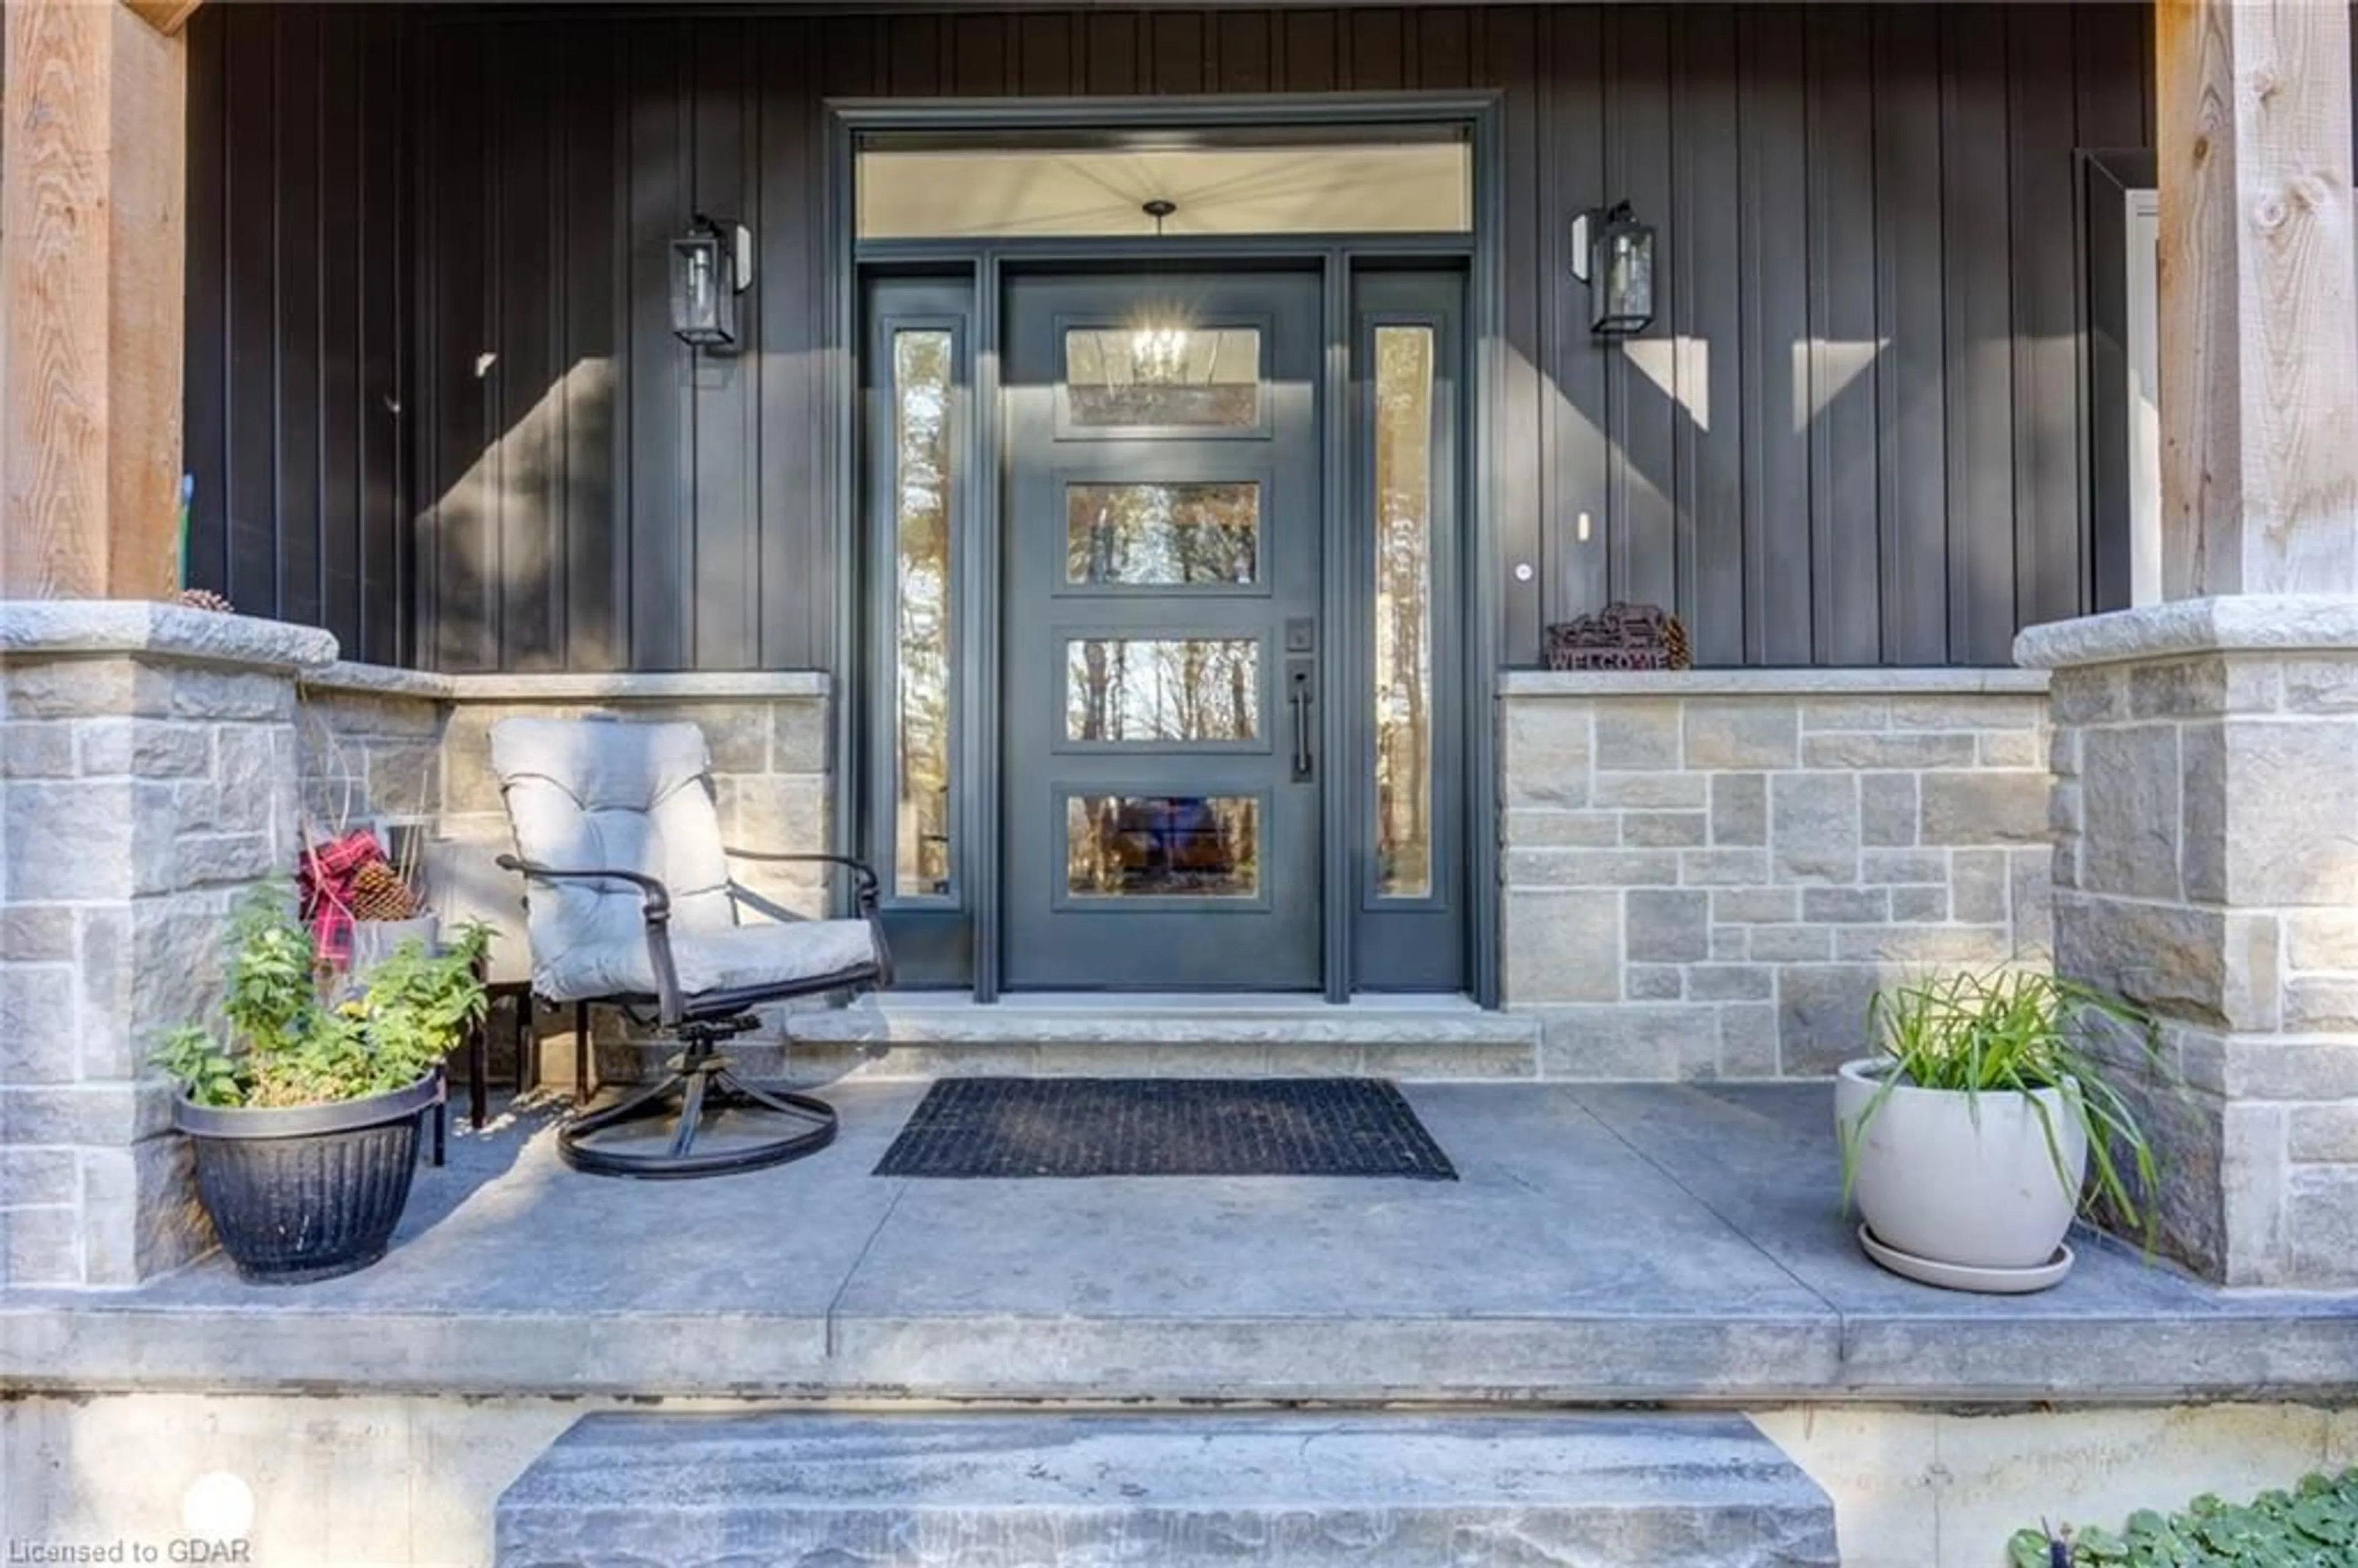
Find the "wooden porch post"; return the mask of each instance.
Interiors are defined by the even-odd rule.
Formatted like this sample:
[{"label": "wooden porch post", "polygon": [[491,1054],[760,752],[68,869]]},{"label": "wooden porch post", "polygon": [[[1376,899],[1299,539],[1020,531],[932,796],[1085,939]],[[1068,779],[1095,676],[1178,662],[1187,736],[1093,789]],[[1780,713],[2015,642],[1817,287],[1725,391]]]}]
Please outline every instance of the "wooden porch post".
[{"label": "wooden porch post", "polygon": [[2170,599],[2245,593],[2358,594],[2358,274],[2353,274],[2350,21],[2344,0],[2157,0],[2164,593]]},{"label": "wooden porch post", "polygon": [[114,0],[8,0],[0,107],[0,598],[168,597],[177,586],[176,520],[181,457],[186,45],[159,26],[185,19],[186,5],[151,21]]}]

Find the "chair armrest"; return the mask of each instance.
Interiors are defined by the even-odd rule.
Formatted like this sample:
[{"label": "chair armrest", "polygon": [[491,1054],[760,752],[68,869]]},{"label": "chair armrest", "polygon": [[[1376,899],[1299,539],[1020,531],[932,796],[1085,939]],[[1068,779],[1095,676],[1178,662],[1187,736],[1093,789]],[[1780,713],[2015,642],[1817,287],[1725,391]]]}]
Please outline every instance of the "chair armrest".
[{"label": "chair armrest", "polygon": [[844,868],[854,873],[856,913],[869,924],[877,956],[879,987],[888,988],[892,984],[893,968],[888,935],[881,918],[879,903],[880,881],[875,871],[865,862],[850,857],[821,853],[788,853],[724,849],[724,854],[733,858],[766,863],[819,862]]},{"label": "chair armrest", "polygon": [[868,864],[854,858],[823,853],[786,853],[725,849],[723,853],[731,858],[768,863],[808,862],[831,864],[848,869],[854,874],[855,896],[863,914],[872,914],[880,893],[880,883],[876,873]]},{"label": "chair armrest", "polygon": [[614,869],[573,870],[542,866],[512,854],[501,854],[495,862],[503,869],[518,872],[529,879],[555,882],[569,881],[619,881],[636,886],[641,892],[650,963],[656,980],[662,1022],[675,1025],[685,1013],[667,929],[671,911],[669,892],[658,879],[642,873]]},{"label": "chair armrest", "polygon": [[611,869],[579,870],[553,868],[527,861],[513,854],[500,854],[494,862],[502,869],[521,873],[529,879],[553,881],[622,881],[639,887],[643,894],[644,913],[651,925],[667,920],[670,910],[670,894],[659,880],[639,872]]}]

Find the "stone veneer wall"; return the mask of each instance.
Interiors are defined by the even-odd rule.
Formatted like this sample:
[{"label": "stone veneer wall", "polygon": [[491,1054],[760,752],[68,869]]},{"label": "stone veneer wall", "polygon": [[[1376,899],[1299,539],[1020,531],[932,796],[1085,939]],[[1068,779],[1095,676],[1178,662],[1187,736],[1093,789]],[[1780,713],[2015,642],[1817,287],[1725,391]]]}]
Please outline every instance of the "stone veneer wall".
[{"label": "stone veneer wall", "polygon": [[340,663],[303,675],[297,686],[297,730],[305,827],[327,835],[386,820],[423,822],[438,817],[442,806],[442,745],[453,691],[450,679],[427,673]]},{"label": "stone veneer wall", "polygon": [[[306,825],[325,830],[388,817],[431,818],[441,847],[428,863],[438,900],[449,914],[484,917],[514,935],[493,950],[495,978],[520,979],[525,973],[517,879],[490,864],[512,841],[488,748],[491,726],[503,718],[605,716],[633,722],[689,721],[702,728],[712,752],[721,827],[730,845],[793,852],[824,851],[829,826],[829,708],[826,677],[803,671],[743,674],[449,676],[338,663],[303,675],[297,717]],[[748,864],[738,869],[745,885],[802,914],[823,914],[827,886],[822,867],[767,868]]]},{"label": "stone veneer wall", "polygon": [[210,1231],[194,1202],[186,1142],[169,1131],[169,1086],[144,1059],[163,1031],[211,1011],[221,989],[220,934],[226,912],[254,883],[291,868],[297,831],[294,671],[333,658],[334,639],[319,631],[158,605],[104,602],[0,606],[0,1280],[10,1284],[125,1285],[178,1265],[211,1247]]},{"label": "stone veneer wall", "polygon": [[[304,679],[300,730],[308,821],[331,824],[423,814],[437,823],[425,870],[433,903],[448,919],[481,918],[496,927],[490,973],[496,983],[522,982],[530,973],[518,879],[493,863],[513,841],[490,757],[490,727],[503,718],[605,716],[636,723],[682,719],[700,726],[711,749],[721,828],[730,845],[794,853],[827,850],[829,819],[829,710],[825,676],[797,672],[745,674],[449,676],[340,664]],[[823,867],[763,867],[747,861],[737,868],[740,881],[798,914],[824,914],[829,890]],[[619,1013],[604,1009],[595,1021],[603,1038],[600,1078],[631,1077],[640,1067]],[[543,1036],[569,1033],[570,1013],[539,1013],[535,1027]],[[570,1072],[569,1052],[544,1056],[544,1069],[559,1077]]]},{"label": "stone veneer wall", "polygon": [[1818,1076],[1862,1052],[1867,1000],[1877,984],[1932,969],[2046,962],[2050,937],[2045,677],[2029,672],[1859,670],[1623,675],[1510,673],[1502,680],[1503,987],[1508,1006],[1543,1017],[1542,1075],[1553,1077],[1700,1078]]},{"label": "stone veneer wall", "polygon": [[[218,1005],[222,921],[254,884],[292,875],[302,835],[394,816],[438,821],[435,903],[447,915],[483,914],[511,935],[494,948],[496,979],[525,974],[518,881],[490,864],[509,833],[487,757],[489,724],[509,712],[696,720],[712,743],[723,825],[732,843],[798,852],[827,849],[828,700],[820,675],[448,676],[336,663],[335,639],[311,628],[148,603],[65,601],[0,604],[0,1285],[130,1285],[190,1260],[212,1244],[193,1193],[186,1143],[169,1131],[169,1085],[144,1059],[162,1032]],[[748,869],[743,881],[790,907],[817,912],[827,897],[818,868]]]},{"label": "stone veneer wall", "polygon": [[2164,1165],[2163,1247],[2230,1284],[2358,1284],[2358,600],[2234,598],[2184,601],[2033,629],[2017,643],[2018,657],[2053,669],[2058,968],[2128,997],[2158,1016],[2171,1076],[2141,1097]]},{"label": "stone veneer wall", "polygon": [[[825,676],[791,672],[740,675],[456,676],[449,679],[453,705],[442,741],[444,832],[453,839],[507,845],[510,832],[489,754],[490,726],[509,716],[573,717],[600,713],[637,722],[676,720],[698,724],[710,748],[721,829],[730,846],[784,852],[824,852],[829,834],[829,708]],[[827,882],[822,866],[765,867],[740,865],[738,879],[749,888],[803,914],[823,914]]]},{"label": "stone veneer wall", "polygon": [[[509,716],[572,717],[600,714],[636,722],[689,721],[702,728],[712,755],[717,806],[725,843],[733,848],[795,853],[824,852],[830,848],[830,710],[826,676],[799,671],[752,674],[481,676],[449,677],[452,702],[442,741],[443,830],[449,850],[438,866],[441,905],[489,919],[505,934],[493,946],[493,978],[523,980],[529,970],[515,877],[492,866],[492,858],[512,847],[510,828],[490,759],[490,726]],[[734,867],[738,881],[751,891],[800,914],[827,914],[830,884],[824,866],[764,866],[747,861]],[[600,1009],[593,1021],[600,1043],[596,1074],[600,1082],[636,1077],[644,1067],[642,1042],[676,1048],[629,1027],[617,1009]],[[740,1042],[736,1054],[757,1073],[774,1073],[782,1062],[754,1046],[784,1042],[785,1006],[763,1011],[765,1028]],[[570,1033],[569,1013],[545,1014],[536,1027],[542,1034]],[[543,1059],[552,1073],[569,1072],[569,1054]]]}]

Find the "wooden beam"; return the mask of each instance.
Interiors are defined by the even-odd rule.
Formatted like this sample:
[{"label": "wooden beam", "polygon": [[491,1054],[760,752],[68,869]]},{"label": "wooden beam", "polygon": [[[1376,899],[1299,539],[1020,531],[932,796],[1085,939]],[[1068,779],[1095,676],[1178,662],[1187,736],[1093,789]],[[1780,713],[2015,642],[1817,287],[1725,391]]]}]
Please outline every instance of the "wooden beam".
[{"label": "wooden beam", "polygon": [[123,4],[159,33],[168,36],[179,34],[204,0],[123,0]]},{"label": "wooden beam", "polygon": [[177,585],[177,502],[180,458],[184,179],[184,48],[119,5],[78,0],[11,0],[5,9],[5,128],[0,130],[0,593],[9,597],[167,597]]},{"label": "wooden beam", "polygon": [[2165,593],[2170,598],[2239,593],[2358,594],[2358,253],[2353,253],[2350,22],[2346,0],[2158,0],[2160,335]]}]

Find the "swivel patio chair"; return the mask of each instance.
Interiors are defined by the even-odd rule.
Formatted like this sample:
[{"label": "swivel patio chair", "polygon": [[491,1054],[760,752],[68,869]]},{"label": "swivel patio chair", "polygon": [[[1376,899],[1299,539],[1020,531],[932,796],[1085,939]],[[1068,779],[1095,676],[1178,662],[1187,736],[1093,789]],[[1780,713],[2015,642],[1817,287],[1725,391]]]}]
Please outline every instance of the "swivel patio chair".
[{"label": "swivel patio chair", "polygon": [[[695,724],[517,719],[493,724],[490,745],[518,851],[497,863],[526,878],[526,921],[534,991],[546,1001],[611,1003],[682,1043],[660,1076],[608,1107],[579,1111],[559,1129],[558,1151],[572,1168],[592,1173],[679,1178],[766,1167],[817,1152],[836,1136],[836,1112],[813,1096],[756,1087],[740,1077],[718,1044],[757,1027],[756,1007],[806,996],[889,986],[892,958],[876,914],[877,878],[864,863],[838,855],[767,853],[724,847],[704,736]],[[860,919],[806,920],[734,881],[730,859],[763,862],[826,862],[852,875]],[[741,907],[769,917],[766,923],[740,924]]]}]

